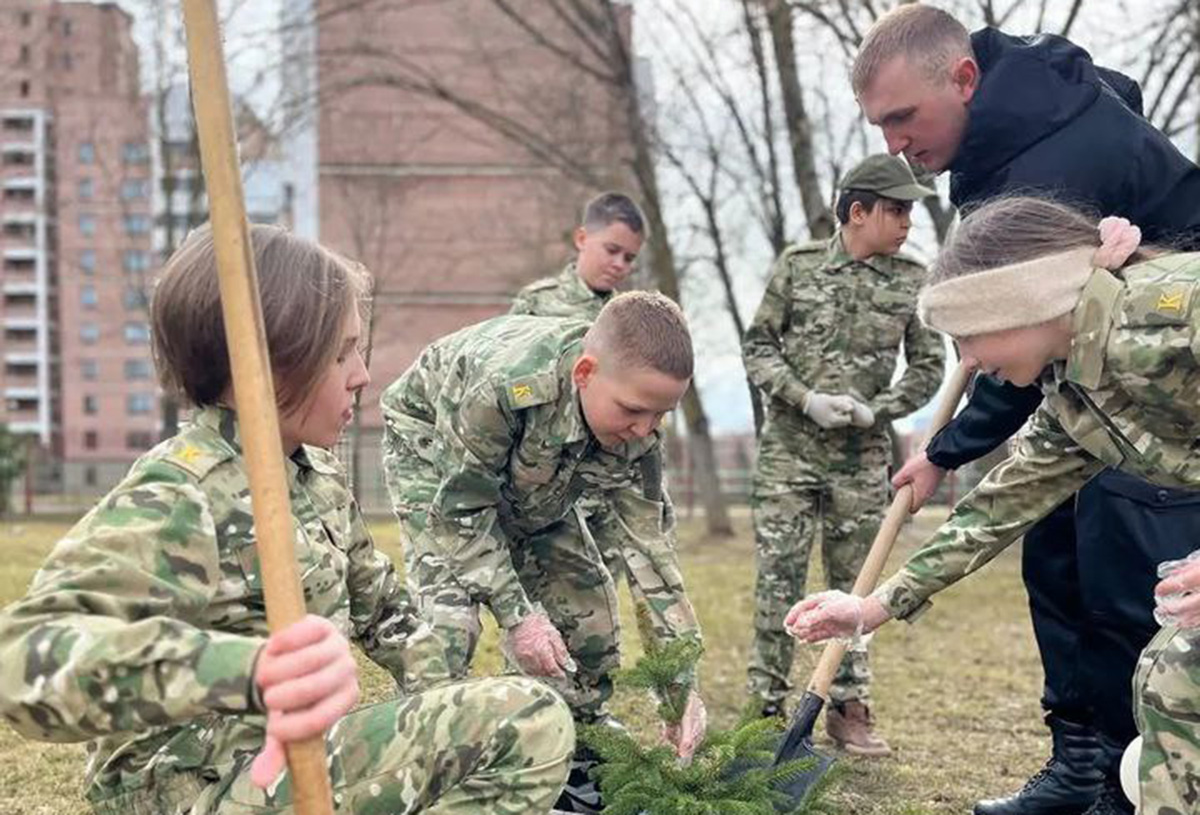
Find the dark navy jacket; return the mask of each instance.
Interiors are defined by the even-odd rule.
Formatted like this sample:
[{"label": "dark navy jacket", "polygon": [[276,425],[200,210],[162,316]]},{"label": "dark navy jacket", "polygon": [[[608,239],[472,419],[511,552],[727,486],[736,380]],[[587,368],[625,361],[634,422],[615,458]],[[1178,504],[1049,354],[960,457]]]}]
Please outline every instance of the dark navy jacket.
[{"label": "dark navy jacket", "polygon": [[[968,108],[969,118],[963,142],[950,167],[950,199],[965,214],[988,199],[1009,192],[1051,193],[1059,200],[1094,211],[1098,216],[1121,215],[1141,227],[1145,241],[1162,241],[1200,249],[1200,168],[1183,156],[1166,137],[1141,116],[1141,92],[1136,82],[1120,73],[1095,66],[1086,50],[1057,35],[1015,37],[990,28],[973,33],[971,42],[983,75]],[[935,465],[954,469],[987,453],[1015,433],[1042,400],[1038,386],[1021,388],[979,376],[967,406],[931,443],[926,454]]]}]

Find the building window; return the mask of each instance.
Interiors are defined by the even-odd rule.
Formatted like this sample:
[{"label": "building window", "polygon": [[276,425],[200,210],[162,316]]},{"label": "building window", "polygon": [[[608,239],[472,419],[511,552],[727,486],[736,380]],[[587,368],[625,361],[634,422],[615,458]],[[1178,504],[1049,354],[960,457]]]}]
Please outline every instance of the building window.
[{"label": "building window", "polygon": [[28,44],[21,44],[20,49],[19,64],[24,66],[29,64],[31,56],[30,48]]},{"label": "building window", "polygon": [[148,145],[140,142],[125,142],[122,147],[122,156],[125,164],[144,164],[149,162],[150,157]]},{"label": "building window", "polygon": [[122,181],[120,189],[120,196],[122,200],[135,200],[147,198],[148,193],[148,182],[144,179],[126,179]]},{"label": "building window", "polygon": [[138,323],[130,322],[125,324],[124,331],[126,342],[129,344],[141,344],[148,343],[150,338],[150,334],[148,326],[144,323]]},{"label": "building window", "polygon": [[83,285],[80,290],[80,302],[83,307],[91,309],[96,307],[97,303],[97,295],[95,287],[91,285]]},{"label": "building window", "polygon": [[99,365],[97,360],[93,359],[82,359],[80,362],[81,377],[85,380],[93,381],[99,378]]},{"label": "building window", "polygon": [[126,234],[131,236],[147,234],[150,231],[151,223],[149,216],[142,214],[132,214],[124,216],[124,227]]},{"label": "building window", "polygon": [[30,82],[26,80],[22,80],[19,85],[19,93],[22,98],[28,98],[30,94]]},{"label": "building window", "polygon": [[96,267],[96,254],[94,250],[83,250],[80,255],[80,267],[83,272],[88,275],[94,274]]},{"label": "building window", "polygon": [[86,237],[94,237],[96,229],[96,219],[94,215],[86,214],[81,214],[78,220],[79,232]]},{"label": "building window", "polygon": [[126,359],[124,365],[125,380],[145,380],[151,378],[152,370],[150,360],[146,359]]},{"label": "building window", "polygon": [[86,486],[96,486],[97,480],[97,472],[94,466],[88,465],[84,470],[84,481]]},{"label": "building window", "polygon": [[98,342],[100,333],[98,325],[94,323],[84,323],[80,328],[80,339],[82,343],[90,345]]},{"label": "building window", "polygon": [[153,446],[154,439],[151,433],[146,431],[129,431],[126,436],[126,447],[130,450],[146,450]]},{"label": "building window", "polygon": [[143,272],[149,270],[150,260],[149,254],[143,251],[130,250],[123,253],[123,267],[126,272]]},{"label": "building window", "polygon": [[71,36],[73,32],[73,25],[72,20],[68,19],[64,19],[62,22],[62,29],[64,36]]},{"label": "building window", "polygon": [[83,395],[83,412],[87,415],[96,415],[98,412],[98,398],[94,395]]},{"label": "building window", "polygon": [[95,148],[93,142],[83,142],[79,144],[78,159],[79,163],[87,165],[93,164],[95,160]]},{"label": "building window", "polygon": [[81,201],[91,201],[94,196],[94,181],[90,178],[81,178],[78,183],[78,196]]},{"label": "building window", "polygon": [[21,11],[19,14],[20,25],[23,27],[30,27],[32,20],[32,14],[28,11]]},{"label": "building window", "polygon": [[94,430],[88,430],[84,432],[84,448],[90,450],[95,450],[98,446],[98,432]]},{"label": "building window", "polygon": [[147,393],[137,393],[128,395],[127,400],[127,413],[131,415],[144,415],[152,412],[154,405],[154,398],[153,394]]}]

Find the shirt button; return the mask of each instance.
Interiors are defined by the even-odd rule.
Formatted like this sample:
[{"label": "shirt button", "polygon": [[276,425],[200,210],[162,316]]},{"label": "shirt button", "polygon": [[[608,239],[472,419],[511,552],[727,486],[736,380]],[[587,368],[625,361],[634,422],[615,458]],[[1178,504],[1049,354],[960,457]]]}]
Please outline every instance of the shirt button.
[{"label": "shirt button", "polygon": [[1168,491],[1164,489],[1160,489],[1156,495],[1157,501],[1161,503],[1165,503],[1171,497]]}]

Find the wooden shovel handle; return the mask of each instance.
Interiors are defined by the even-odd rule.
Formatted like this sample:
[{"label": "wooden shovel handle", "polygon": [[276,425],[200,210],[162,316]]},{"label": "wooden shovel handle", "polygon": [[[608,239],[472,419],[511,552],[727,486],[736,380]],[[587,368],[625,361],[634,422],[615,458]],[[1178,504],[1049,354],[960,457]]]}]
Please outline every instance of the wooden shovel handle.
[{"label": "wooden shovel handle", "polygon": [[[215,0],[183,0],[191,85],[210,211],[224,321],[241,438],[249,479],[258,554],[260,560],[269,629],[274,633],[303,618],[306,608],[295,557],[292,520],[277,410],[248,224]],[[298,815],[330,815],[333,810],[323,737],[288,744],[287,751],[295,810]]]},{"label": "wooden shovel handle", "polygon": [[[897,492],[876,534],[867,557],[853,587],[852,594],[864,598],[875,589],[901,529],[910,512],[912,493],[912,485],[904,485]],[[952,418],[973,371],[958,364],[936,409],[927,434],[922,444],[922,450],[937,432]],[[827,699],[829,690],[848,646],[842,640],[832,640],[827,643],[810,680],[807,690]]]}]

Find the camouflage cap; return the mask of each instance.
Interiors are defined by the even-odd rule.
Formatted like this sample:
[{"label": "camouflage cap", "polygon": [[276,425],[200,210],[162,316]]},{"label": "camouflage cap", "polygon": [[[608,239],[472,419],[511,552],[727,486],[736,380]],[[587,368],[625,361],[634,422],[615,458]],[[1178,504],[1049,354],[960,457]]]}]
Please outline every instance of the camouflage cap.
[{"label": "camouflage cap", "polygon": [[839,191],[856,190],[869,191],[891,199],[916,201],[936,194],[935,190],[918,182],[907,162],[899,157],[886,154],[876,154],[868,157],[843,176],[839,187]]}]

